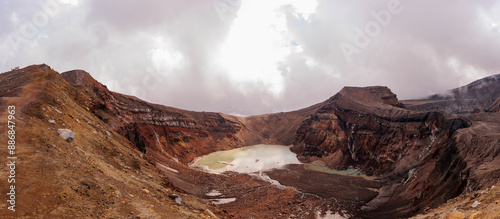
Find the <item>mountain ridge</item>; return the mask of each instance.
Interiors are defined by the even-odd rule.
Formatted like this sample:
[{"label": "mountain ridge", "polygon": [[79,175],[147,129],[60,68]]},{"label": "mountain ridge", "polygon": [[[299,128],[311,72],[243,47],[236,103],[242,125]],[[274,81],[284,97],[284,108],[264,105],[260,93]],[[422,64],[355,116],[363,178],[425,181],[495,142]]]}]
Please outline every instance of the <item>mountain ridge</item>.
[{"label": "mountain ridge", "polygon": [[449,90],[446,94],[434,94],[425,99],[402,101],[407,104],[409,109],[421,111],[437,110],[452,113],[462,114],[467,113],[475,113],[484,111],[487,112],[498,112],[500,108],[500,73],[479,79],[461,87]]},{"label": "mountain ridge", "polygon": [[[97,217],[117,217],[168,218],[195,217],[209,211],[221,217],[227,217],[227,215],[209,202],[186,194],[179,194],[171,184],[153,164],[143,158],[144,154],[138,151],[134,145],[117,133],[108,125],[84,108],[90,101],[86,96],[64,80],[61,75],[46,65],[34,65],[0,75],[0,85],[1,107],[6,110],[8,106],[15,106],[16,138],[16,172],[21,173],[16,176],[16,212],[7,211],[6,203],[2,203],[2,217],[13,218],[49,217],[53,218],[70,217],[92,218]],[[58,129],[69,129],[77,134],[71,143],[59,136]],[[7,111],[1,110],[1,128],[0,139],[6,139],[6,125]],[[7,180],[1,180],[0,185],[1,192],[6,194]],[[184,202],[177,204],[170,196],[182,197]],[[2,165],[0,171],[5,177],[7,169]],[[7,154],[6,147],[2,147],[1,154]]]},{"label": "mountain ridge", "polygon": [[[199,203],[208,198],[205,194],[214,189],[224,191],[223,197],[236,197],[238,201],[214,206],[203,204],[195,208],[200,210],[188,211],[181,204],[184,213],[202,214],[203,207],[223,217],[261,217],[270,215],[279,219],[291,215],[303,218],[314,218],[316,214],[307,212],[331,210],[345,216],[390,218],[411,216],[437,206],[460,194],[495,185],[500,177],[500,146],[498,100],[495,96],[498,88],[489,89],[472,84],[468,90],[474,94],[488,92],[494,95],[475,100],[483,108],[476,108],[472,111],[459,110],[463,103],[443,100],[400,101],[388,87],[376,86],[361,88],[347,86],[325,101],[300,110],[243,117],[213,112],[195,112],[149,103],[138,98],[113,92],[82,69],[59,74],[46,65],[34,65],[0,75],[0,104],[4,105],[16,98],[16,103],[24,105],[20,110],[27,121],[26,130],[38,134],[30,125],[49,130],[55,129],[47,120],[55,120],[56,124],[70,124],[68,128],[76,127],[77,135],[73,144],[85,149],[90,157],[95,151],[85,143],[92,142],[92,130],[106,133],[98,135],[101,142],[96,143],[109,151],[127,144],[142,167],[150,164],[157,171],[167,186],[162,189],[154,184],[157,191],[172,189],[187,194]],[[356,179],[350,183],[357,186],[353,193],[358,199],[346,199],[346,194],[331,193],[332,197],[324,197],[316,190],[309,191],[306,185],[297,184],[293,187],[287,187],[286,171],[298,171],[297,174],[308,173],[298,167],[289,167],[285,170],[269,172],[270,176],[276,176],[286,189],[274,186],[268,182],[241,174],[229,173],[216,176],[191,169],[189,165],[195,158],[215,151],[232,149],[261,143],[289,145],[301,161],[319,164],[338,169],[353,167],[368,175],[375,176],[377,180],[368,182]],[[58,136],[50,131],[31,139],[34,145],[52,145],[41,136]],[[113,166],[122,166],[119,162],[111,162],[117,156],[115,152],[105,156]],[[52,154],[57,152],[57,146],[47,146]],[[311,177],[312,183],[323,183],[322,179]],[[64,153],[72,153],[71,149],[65,146]],[[487,79],[490,85],[500,82]],[[255,203],[254,207],[247,207],[249,202]],[[299,205],[308,211],[298,211]],[[105,164],[100,170],[108,172]],[[243,197],[241,191],[250,191]],[[54,115],[64,115],[58,120]],[[120,188],[132,188],[130,184]],[[118,216],[125,212],[115,211]],[[331,176],[333,180],[341,176]]]}]

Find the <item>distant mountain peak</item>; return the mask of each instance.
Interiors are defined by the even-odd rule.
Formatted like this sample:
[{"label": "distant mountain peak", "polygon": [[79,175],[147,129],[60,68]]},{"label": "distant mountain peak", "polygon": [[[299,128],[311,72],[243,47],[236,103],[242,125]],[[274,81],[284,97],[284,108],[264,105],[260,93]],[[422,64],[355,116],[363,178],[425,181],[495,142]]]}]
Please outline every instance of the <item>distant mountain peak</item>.
[{"label": "distant mountain peak", "polygon": [[345,86],[338,94],[342,97],[366,106],[374,106],[381,107],[385,105],[390,105],[394,107],[404,108],[404,105],[398,100],[397,95],[392,92],[388,87],[384,86],[355,87]]},{"label": "distant mountain peak", "polygon": [[65,80],[74,86],[99,85],[100,85],[104,86],[96,80],[87,72],[83,70],[80,70],[76,69],[78,70],[73,70],[61,73],[61,74]]},{"label": "distant mountain peak", "polygon": [[494,96],[500,96],[499,90],[500,86],[500,73],[495,75],[489,76],[475,81],[467,85],[451,90],[452,95],[456,99],[477,99],[482,100],[491,98]]}]

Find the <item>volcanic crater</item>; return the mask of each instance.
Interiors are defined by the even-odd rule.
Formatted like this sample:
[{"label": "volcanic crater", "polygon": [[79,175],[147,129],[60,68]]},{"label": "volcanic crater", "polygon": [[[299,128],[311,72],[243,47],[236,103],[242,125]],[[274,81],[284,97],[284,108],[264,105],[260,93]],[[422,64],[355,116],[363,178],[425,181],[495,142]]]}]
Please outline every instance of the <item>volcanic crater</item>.
[{"label": "volcanic crater", "polygon": [[[20,171],[25,173],[19,180],[19,217],[73,215],[88,217],[99,215],[106,217],[187,218],[205,217],[236,218],[320,218],[330,216],[349,218],[386,218],[409,217],[439,206],[452,198],[496,185],[500,177],[500,75],[491,76],[450,91],[452,95],[435,95],[424,99],[400,101],[390,89],[382,86],[362,87],[346,87],[324,102],[296,111],[244,117],[208,112],[196,112],[149,103],[138,98],[113,92],[81,69],[59,74],[44,63],[0,74],[0,106],[5,110],[10,104],[18,107]],[[230,150],[258,144],[287,146],[301,163],[308,163],[330,170],[354,169],[346,175],[318,171],[299,163],[290,164],[277,168],[247,173],[228,171],[216,174],[191,167],[196,158],[213,152]],[[67,143],[56,132],[63,127],[76,132],[75,140]],[[6,112],[2,112],[0,123],[5,124]],[[7,188],[2,180],[1,192]],[[6,173],[7,169],[3,167],[0,172]]]}]

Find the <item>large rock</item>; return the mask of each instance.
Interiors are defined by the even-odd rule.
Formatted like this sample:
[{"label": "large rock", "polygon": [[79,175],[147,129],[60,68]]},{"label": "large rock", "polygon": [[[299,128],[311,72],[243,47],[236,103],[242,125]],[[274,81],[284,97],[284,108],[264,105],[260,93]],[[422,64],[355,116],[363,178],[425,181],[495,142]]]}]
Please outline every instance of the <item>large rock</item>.
[{"label": "large rock", "polygon": [[67,141],[67,142],[71,143],[76,136],[76,134],[72,131],[68,129],[58,129],[58,131],[57,131],[61,137]]}]

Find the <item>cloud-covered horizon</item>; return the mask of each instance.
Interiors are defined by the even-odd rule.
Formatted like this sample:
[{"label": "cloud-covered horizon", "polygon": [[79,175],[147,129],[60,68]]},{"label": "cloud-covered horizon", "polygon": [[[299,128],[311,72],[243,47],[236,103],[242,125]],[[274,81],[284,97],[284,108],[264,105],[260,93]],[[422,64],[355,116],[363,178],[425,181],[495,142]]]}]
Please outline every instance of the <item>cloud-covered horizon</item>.
[{"label": "cloud-covered horizon", "polygon": [[325,100],[345,86],[365,86],[380,85],[387,86],[402,99],[420,98],[461,86],[487,76],[500,73],[500,0],[438,2],[427,0],[418,1],[406,0],[349,1],[333,0],[278,0],[274,1],[252,0],[191,0],[146,1],[44,0],[37,4],[27,0],[7,0],[0,3],[0,70],[4,72],[15,66],[45,63],[60,72],[81,68],[114,91],[135,96],[150,102],[196,111],[212,111],[240,115],[251,115],[300,109]]}]

